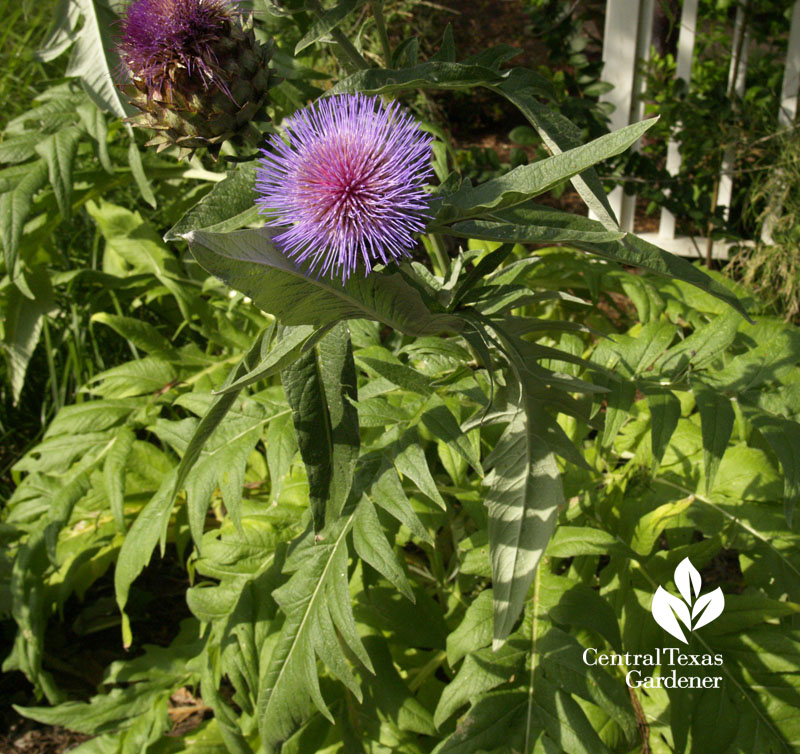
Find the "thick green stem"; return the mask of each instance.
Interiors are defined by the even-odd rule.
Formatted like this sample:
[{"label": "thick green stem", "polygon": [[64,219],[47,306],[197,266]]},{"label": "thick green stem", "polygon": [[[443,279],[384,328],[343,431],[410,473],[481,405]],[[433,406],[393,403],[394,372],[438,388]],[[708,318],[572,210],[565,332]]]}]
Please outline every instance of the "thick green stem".
[{"label": "thick green stem", "polygon": [[[367,69],[371,67],[369,63],[356,48],[339,28],[335,28],[331,30],[331,34],[334,40],[351,63],[357,70]],[[309,3],[318,19],[324,17],[325,12],[318,0],[309,0]]]},{"label": "thick green stem", "polygon": [[391,47],[386,29],[385,21],[383,13],[383,0],[371,0],[371,6],[383,54],[384,62],[384,67],[389,68],[392,63],[392,52]]},{"label": "thick green stem", "polygon": [[331,33],[336,42],[357,70],[363,70],[371,67],[369,63],[361,54],[340,29],[334,28]]},{"label": "thick green stem", "polygon": [[429,233],[430,244],[431,250],[435,263],[441,272],[442,276],[446,278],[448,274],[450,266],[450,261],[445,249],[442,238],[437,233]]}]

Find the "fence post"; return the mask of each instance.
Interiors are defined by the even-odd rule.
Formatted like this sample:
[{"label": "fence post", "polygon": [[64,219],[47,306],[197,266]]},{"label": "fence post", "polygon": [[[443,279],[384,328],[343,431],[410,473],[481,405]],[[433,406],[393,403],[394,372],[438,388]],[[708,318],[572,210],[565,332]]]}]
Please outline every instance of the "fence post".
[{"label": "fence post", "polygon": [[[794,4],[791,18],[787,52],[781,91],[781,101],[778,116],[778,128],[789,128],[793,123],[797,113],[798,101],[798,88],[800,88],[800,0],[796,0]],[[760,239],[762,243],[769,245],[774,242],[773,231],[782,211],[780,195],[771,200],[762,226]]]},{"label": "fence post", "polygon": [[[688,87],[690,83],[696,33],[698,0],[684,0],[680,23],[680,29],[676,67],[676,77],[684,80]],[[675,238],[675,217],[667,208],[662,208],[659,229],[659,238],[671,240]],[[670,140],[668,147],[666,170],[672,176],[677,175],[681,164],[681,158],[678,143],[674,140]]]},{"label": "fence post", "polygon": [[[634,98],[634,86],[637,62],[639,54],[639,22],[641,7],[639,0],[607,0],[604,31],[603,50],[603,80],[614,87],[602,96],[602,100],[613,105],[614,109],[610,116],[610,127],[612,131],[622,128],[630,124]],[[625,207],[636,198],[625,196],[622,186],[616,186],[608,196],[609,202],[623,229],[630,230],[625,224],[625,218],[632,218],[632,212]]]},{"label": "fence post", "polygon": [[[740,97],[744,94],[749,42],[749,32],[745,28],[747,0],[742,0],[737,8],[732,45],[732,55],[729,73],[727,92],[730,99],[734,93]],[[723,207],[723,215],[727,221],[729,214],[733,183],[732,174],[735,156],[735,145],[730,145],[724,152],[722,161],[717,194],[717,206]]]},{"label": "fence post", "polygon": [[793,7],[787,51],[787,55],[782,84],[780,111],[778,117],[779,125],[785,127],[791,125],[797,113],[798,99],[798,90],[800,86],[800,0],[796,0]]}]

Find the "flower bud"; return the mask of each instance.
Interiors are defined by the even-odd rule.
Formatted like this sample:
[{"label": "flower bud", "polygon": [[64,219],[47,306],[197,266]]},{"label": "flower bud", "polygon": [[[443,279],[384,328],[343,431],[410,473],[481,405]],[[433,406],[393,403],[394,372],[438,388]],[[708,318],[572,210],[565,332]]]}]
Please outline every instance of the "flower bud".
[{"label": "flower bud", "polygon": [[245,20],[229,0],[133,0],[126,10],[118,47],[123,66],[132,83],[123,87],[131,102],[140,112],[130,120],[134,125],[157,131],[157,135],[147,143],[160,151],[174,145],[180,147],[180,157],[189,156],[195,149],[206,147],[216,157],[223,142],[253,140],[252,119],[263,114],[269,89],[275,82],[268,67],[273,45],[262,45],[254,38],[252,16]]}]

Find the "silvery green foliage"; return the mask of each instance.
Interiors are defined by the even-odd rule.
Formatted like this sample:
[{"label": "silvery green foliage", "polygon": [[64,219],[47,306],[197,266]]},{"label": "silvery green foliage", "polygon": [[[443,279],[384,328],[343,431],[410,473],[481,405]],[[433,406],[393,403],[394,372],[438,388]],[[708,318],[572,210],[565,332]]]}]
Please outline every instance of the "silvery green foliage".
[{"label": "silvery green foliage", "polygon": [[[581,146],[570,124],[547,106],[547,83],[529,70],[500,67],[511,55],[504,47],[458,62],[449,32],[435,57],[419,63],[413,41],[402,44],[388,66],[354,70],[333,89],[388,95],[408,89],[487,89],[517,105],[553,155],[474,186],[452,171],[445,146],[434,152],[438,180],[425,248],[458,250],[341,281],[298,270],[272,243],[272,231],[254,227],[254,163],[239,164],[189,209],[178,204],[165,214],[166,243],[143,216],[110,202],[83,202],[100,237],[103,289],[118,289],[128,309],[119,311],[106,299],[91,321],[131,352],[84,380],[82,401],[61,406],[40,440],[13,467],[17,487],[4,512],[0,605],[19,628],[5,670],[21,669],[51,705],[22,708],[24,715],[96,736],[77,752],[526,752],[695,751],[792,751],[800,745],[797,623],[800,565],[790,520],[800,487],[796,376],[800,340],[796,328],[765,316],[750,324],[732,285],[619,230],[592,165],[631,146],[651,124],[646,121]],[[122,643],[138,648],[140,609],[133,594],[153,568],[157,548],[192,574],[186,597],[191,613],[168,647],[144,646],[139,656],[110,665],[92,702],[67,699],[47,663],[45,630],[62,609],[113,577]],[[687,558],[724,595],[724,611],[685,638],[692,653],[721,653],[725,659],[720,690],[629,690],[621,667],[586,666],[584,651],[647,653],[672,641],[651,615],[651,598],[663,584],[680,595],[695,577],[673,576]],[[281,19],[296,17],[299,51],[338,32],[362,3],[342,0],[311,22],[296,1],[269,5]],[[187,688],[211,711],[196,730],[169,738],[174,692]],[[64,162],[36,143],[27,174],[50,182],[55,207],[69,194]],[[535,197],[569,179],[600,221],[545,208]],[[29,267],[20,230],[21,279],[59,286]],[[352,69],[364,52],[337,39],[337,52]],[[296,82],[277,91],[289,113],[304,86]]]}]

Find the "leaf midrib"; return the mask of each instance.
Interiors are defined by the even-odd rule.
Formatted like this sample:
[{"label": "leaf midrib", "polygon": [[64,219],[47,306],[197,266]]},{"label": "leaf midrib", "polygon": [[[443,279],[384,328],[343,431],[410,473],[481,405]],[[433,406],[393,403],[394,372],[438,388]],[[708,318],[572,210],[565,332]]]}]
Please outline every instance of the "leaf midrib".
[{"label": "leaf midrib", "polygon": [[331,548],[331,553],[326,562],[322,573],[315,588],[310,595],[305,612],[295,634],[280,671],[269,692],[269,696],[260,711],[261,716],[265,714],[275,691],[283,679],[286,668],[290,666],[290,661],[307,622],[313,611],[317,595],[324,589],[327,574],[339,546],[346,536],[350,529],[356,508],[354,508],[342,530]]}]

